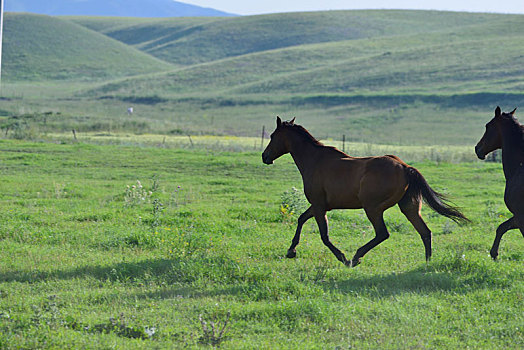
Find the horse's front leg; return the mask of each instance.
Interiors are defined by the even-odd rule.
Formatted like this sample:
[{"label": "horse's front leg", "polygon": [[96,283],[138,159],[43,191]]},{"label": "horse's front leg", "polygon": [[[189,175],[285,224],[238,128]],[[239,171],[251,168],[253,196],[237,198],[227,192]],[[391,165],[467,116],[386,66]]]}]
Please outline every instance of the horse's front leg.
[{"label": "horse's front leg", "polygon": [[296,256],[296,246],[299,244],[301,232],[303,227],[304,223],[312,217],[313,217],[313,211],[311,206],[303,213],[302,213],[298,219],[298,223],[297,225],[296,232],[292,240],[292,243],[290,247],[287,252],[286,257],[289,258],[295,258]]},{"label": "horse's front leg", "polygon": [[496,231],[496,236],[494,242],[490,251],[490,254],[493,260],[496,260],[498,256],[498,252],[501,239],[504,234],[509,230],[518,228],[517,223],[515,217],[513,217],[500,224],[498,227]]},{"label": "horse's front leg", "polygon": [[314,214],[316,220],[318,225],[322,241],[332,252],[337,258],[340,261],[346,265],[349,264],[344,254],[330,242],[328,232],[328,224],[325,210],[317,210]]}]

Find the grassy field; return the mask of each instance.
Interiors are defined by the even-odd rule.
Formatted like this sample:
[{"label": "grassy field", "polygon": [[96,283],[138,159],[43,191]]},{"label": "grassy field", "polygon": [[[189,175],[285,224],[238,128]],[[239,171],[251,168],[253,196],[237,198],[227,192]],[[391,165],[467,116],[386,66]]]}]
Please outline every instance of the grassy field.
[{"label": "grassy field", "polygon": [[[499,262],[492,262],[488,255],[497,225],[510,216],[503,202],[504,181],[500,164],[477,161],[472,150],[497,104],[505,111],[524,105],[524,23],[522,15],[471,14],[428,11],[334,11],[225,18],[138,19],[130,18],[54,17],[6,13],[0,106],[0,293],[0,348],[193,348],[217,346],[229,349],[276,348],[390,349],[405,348],[523,349],[524,239],[513,230],[502,239]],[[287,120],[294,117],[316,137],[355,156],[395,154],[417,167],[435,189],[448,194],[473,222],[461,227],[423,208],[423,214],[434,234],[433,261],[425,263],[422,241],[396,207],[388,211],[385,220],[393,236],[368,254],[356,269],[344,268],[321,242],[314,221],[306,224],[296,260],[284,259],[303,201],[300,176],[288,155],[269,167],[262,164],[260,154],[278,115]],[[331,240],[349,256],[374,235],[362,210],[330,212]]]},{"label": "grassy field", "polygon": [[[423,208],[423,214],[434,234],[434,257],[426,264],[421,240],[396,207],[388,210],[386,221],[393,236],[368,254],[356,269],[347,269],[322,244],[313,221],[306,224],[296,260],[283,258],[294,232],[297,214],[281,209],[282,200],[292,208],[301,206],[304,197],[295,195],[292,187],[302,187],[299,175],[288,155],[269,167],[262,164],[259,152],[227,152],[218,150],[167,148],[142,145],[97,145],[81,143],[39,143],[10,140],[0,140],[1,199],[0,254],[0,348],[195,348],[215,345],[224,348],[355,348],[359,349],[432,348],[521,349],[524,345],[522,304],[524,295],[523,240],[519,232],[509,231],[502,241],[500,260],[493,263],[488,254],[497,224],[509,216],[502,200],[503,180],[500,164],[473,162],[455,164],[430,161],[414,163],[435,189],[448,193],[474,223],[460,227]],[[349,256],[374,234],[362,211],[333,211],[329,215],[332,241]]]}]

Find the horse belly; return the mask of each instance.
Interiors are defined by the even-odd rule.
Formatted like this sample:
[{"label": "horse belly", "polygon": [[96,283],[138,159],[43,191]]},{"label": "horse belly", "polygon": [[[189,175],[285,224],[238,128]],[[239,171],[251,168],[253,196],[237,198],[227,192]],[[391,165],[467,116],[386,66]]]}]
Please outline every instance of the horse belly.
[{"label": "horse belly", "polygon": [[520,173],[513,177],[511,181],[507,182],[505,190],[504,199],[506,205],[509,210],[515,215],[524,215],[524,172],[520,172]]},{"label": "horse belly", "polygon": [[327,206],[331,209],[357,209],[362,208],[362,204],[358,196],[358,188],[355,188],[355,181],[340,181],[335,184],[331,183],[325,185],[326,193],[326,198]]},{"label": "horse belly", "polygon": [[359,209],[363,208],[363,206],[360,201],[356,198],[345,198],[341,199],[333,198],[328,203],[328,208],[329,210],[334,209]]}]

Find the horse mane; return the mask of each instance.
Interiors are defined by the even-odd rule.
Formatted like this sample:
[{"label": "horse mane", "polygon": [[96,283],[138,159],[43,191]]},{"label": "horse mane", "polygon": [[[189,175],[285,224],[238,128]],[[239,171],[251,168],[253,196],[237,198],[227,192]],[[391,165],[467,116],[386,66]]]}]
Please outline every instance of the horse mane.
[{"label": "horse mane", "polygon": [[520,123],[517,118],[513,115],[508,113],[503,113],[502,116],[504,119],[505,120],[510,121],[513,127],[519,134],[521,136],[524,138],[524,125],[520,124]]},{"label": "horse mane", "polygon": [[327,150],[334,151],[337,153],[346,157],[348,157],[348,155],[335,147],[329,146],[324,145],[323,143],[319,141],[306,129],[303,126],[289,122],[283,122],[283,126],[289,127],[295,132],[303,139],[312,144],[318,147],[321,147]]},{"label": "horse mane", "polygon": [[310,132],[300,125],[288,122],[283,122],[283,125],[287,127],[291,127],[294,132],[295,132],[304,139],[316,145],[320,146],[324,146],[324,144],[316,139],[314,136],[309,133]]}]

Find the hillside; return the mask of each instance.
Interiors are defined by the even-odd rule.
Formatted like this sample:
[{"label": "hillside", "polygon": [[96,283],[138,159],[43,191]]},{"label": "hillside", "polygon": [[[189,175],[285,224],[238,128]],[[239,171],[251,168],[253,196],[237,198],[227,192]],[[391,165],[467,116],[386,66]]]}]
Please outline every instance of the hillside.
[{"label": "hillside", "polygon": [[[154,56],[172,63],[186,65],[208,62],[230,57],[307,44],[420,34],[463,28],[469,25],[484,23],[488,25],[513,16],[478,14],[450,13],[431,11],[330,11],[324,12],[289,13],[229,18],[218,18],[212,21],[183,21],[179,19],[157,20],[124,23],[120,21],[118,26],[107,26],[115,20],[101,18],[87,21],[89,28],[133,46]],[[86,19],[76,19],[81,24],[86,24]]]},{"label": "hillside", "polygon": [[231,16],[231,14],[209,8],[205,8],[171,0],[148,0],[145,7],[143,0],[50,0],[44,1],[40,0],[18,0],[14,1],[8,1],[5,5],[5,11],[10,12],[26,12],[49,15],[70,15],[93,16],[111,16],[134,17],[172,17],[195,16]]},{"label": "hillside", "polygon": [[[295,116],[319,138],[347,136],[347,140],[392,144],[451,144],[470,145],[475,142],[496,105],[508,110],[524,105],[524,23],[522,15],[477,14],[424,11],[333,11],[313,13],[298,13],[226,18],[184,18],[154,19],[150,18],[54,17],[9,14],[6,19],[6,49],[3,111],[17,110],[27,100],[33,110],[57,110],[68,117],[54,124],[56,128],[98,131],[112,130],[177,134],[259,135],[261,125],[273,125],[275,114],[285,118]],[[131,117],[124,113],[131,104],[137,112]],[[68,79],[72,85],[58,84],[58,79]],[[92,81],[80,86],[81,81]]]},{"label": "hillside", "polygon": [[357,94],[379,93],[383,94],[420,93],[459,93],[469,90],[468,86],[476,86],[469,92],[490,91],[507,91],[522,88],[521,82],[514,78],[523,75],[522,59],[524,32],[524,23],[518,20],[492,25],[475,25],[462,30],[462,35],[457,35],[454,31],[383,38],[352,40],[306,45],[245,55],[187,67],[152,77],[146,76],[112,84],[115,92],[128,90],[128,84],[147,86],[147,90],[158,94],[209,92],[231,94],[253,94],[268,93],[289,94],[318,93]]},{"label": "hillside", "polygon": [[2,70],[3,77],[6,81],[63,79],[70,80],[98,80],[169,70],[172,66],[122,43],[73,23],[59,18],[41,15],[19,14],[10,13],[5,15]]}]

